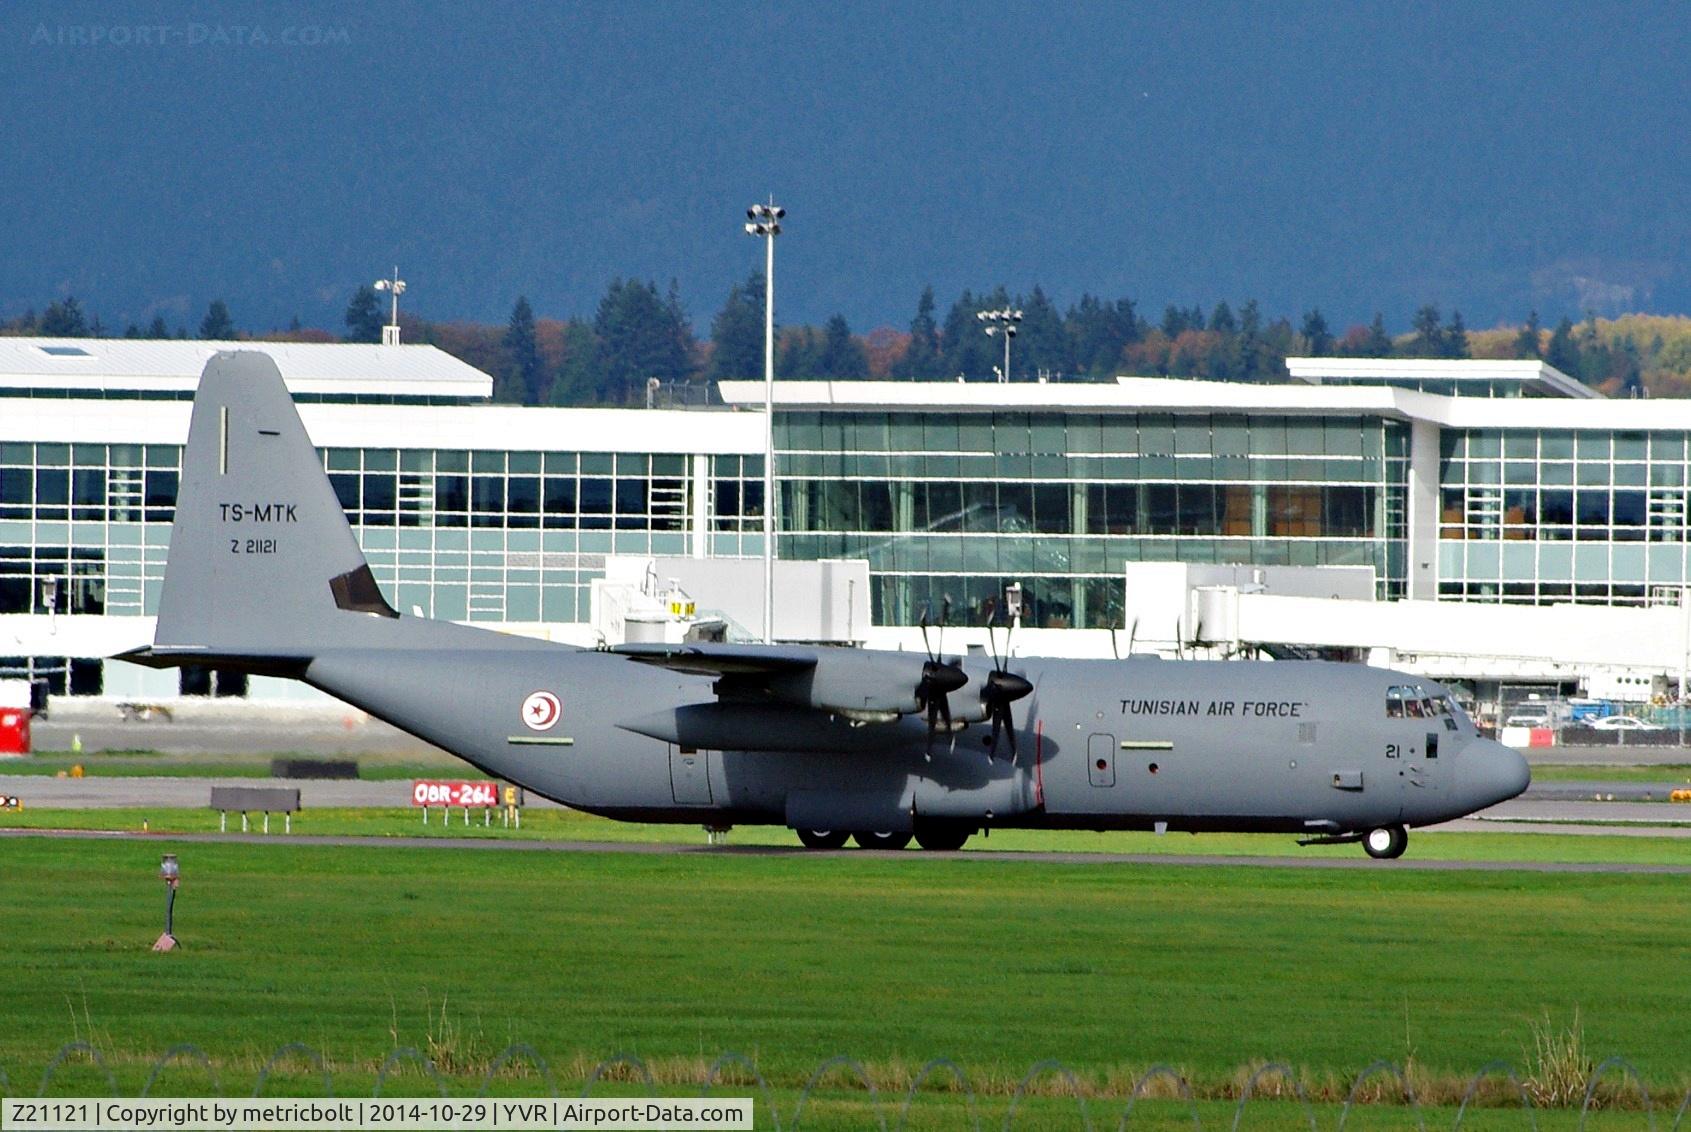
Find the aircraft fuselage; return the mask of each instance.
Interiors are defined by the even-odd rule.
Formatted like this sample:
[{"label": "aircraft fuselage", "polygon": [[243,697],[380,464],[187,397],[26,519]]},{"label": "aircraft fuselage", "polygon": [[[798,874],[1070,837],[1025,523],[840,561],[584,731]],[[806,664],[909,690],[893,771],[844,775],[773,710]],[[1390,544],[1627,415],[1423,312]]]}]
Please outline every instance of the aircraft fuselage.
[{"label": "aircraft fuselage", "polygon": [[[765,704],[759,747],[780,743],[783,726],[806,739],[804,750],[691,745],[633,732],[626,725],[717,704],[712,679],[639,664],[617,654],[543,646],[531,649],[339,650],[319,655],[306,671],[306,680],[535,793],[585,811],[639,821],[907,830],[924,819],[1005,827],[1279,831],[1312,834],[1429,824],[1462,816],[1520,792],[1528,773],[1519,755],[1480,736],[1460,713],[1422,707],[1445,691],[1427,680],[1362,666],[1307,662],[1102,661],[1023,658],[1013,664],[1035,690],[1013,706],[1017,752],[1002,739],[994,752],[983,722],[937,734],[929,757],[927,728],[920,714],[868,724]],[[1423,689],[1411,714],[1392,688]],[[537,699],[555,698],[557,711],[524,712]]]}]

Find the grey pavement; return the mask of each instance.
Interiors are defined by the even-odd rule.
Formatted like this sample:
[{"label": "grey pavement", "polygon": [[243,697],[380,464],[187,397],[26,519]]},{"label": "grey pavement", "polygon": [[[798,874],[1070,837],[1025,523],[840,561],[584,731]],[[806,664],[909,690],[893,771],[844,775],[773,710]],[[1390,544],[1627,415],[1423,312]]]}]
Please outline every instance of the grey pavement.
[{"label": "grey pavement", "polygon": [[1494,821],[1585,823],[1592,822],[1645,824],[1652,823],[1667,823],[1691,828],[1691,804],[1636,801],[1588,801],[1554,800],[1520,797],[1480,812],[1478,818]]},{"label": "grey pavement", "polygon": [[140,750],[171,754],[249,754],[378,755],[450,759],[446,752],[346,705],[266,706],[231,700],[171,705],[172,718],[125,719],[117,702],[99,700],[68,703],[56,699],[51,714],[34,722],[32,744],[38,751],[69,751],[77,739],[85,753]]},{"label": "grey pavement", "polygon": [[1526,749],[1521,752],[1532,765],[1611,765],[1615,766],[1644,765],[1691,765],[1691,748],[1679,746],[1656,746],[1631,745],[1627,746],[1570,746]]},{"label": "grey pavement", "polygon": [[919,861],[938,858],[964,862],[1088,865],[1138,865],[1188,867],[1235,867],[1399,871],[1691,875],[1691,863],[1675,865],[1457,860],[1427,860],[1407,857],[1392,861],[1376,861],[1359,854],[1354,857],[1279,856],[1226,856],[1060,852],[1025,852],[970,849],[948,854],[917,851],[814,850],[763,846],[747,847],[664,844],[396,837],[379,838],[296,835],[110,833],[106,832],[0,830],[0,841],[10,837],[44,837],[78,839],[145,838],[160,844],[195,843],[251,843],[283,848],[298,846],[342,846],[383,850],[395,847],[479,851],[669,855],[707,855],[730,859],[737,857],[868,857]]},{"label": "grey pavement", "polygon": [[[94,777],[78,779],[0,774],[0,794],[19,796],[31,808],[195,808],[208,806],[212,785],[273,785],[299,788],[304,808],[408,807],[411,784],[406,780],[323,780],[256,778],[190,778]],[[1470,819],[1444,824],[1436,828],[1521,832],[1623,833],[1634,836],[1691,837],[1691,805],[1638,801],[1600,801],[1522,797],[1489,809]],[[556,805],[531,795],[527,804],[533,808]]]},{"label": "grey pavement", "polygon": [[[20,797],[27,807],[81,809],[153,807],[164,808],[192,808],[208,806],[212,786],[274,786],[300,789],[303,808],[366,808],[404,807],[410,804],[411,780],[336,780],[223,777],[87,777],[79,779],[31,775],[0,775],[0,794]],[[532,808],[556,805],[530,794],[525,804]],[[466,765],[460,777],[481,778],[481,774]]]},{"label": "grey pavement", "polygon": [[[1673,791],[1691,789],[1691,775],[1684,780],[1674,783],[1649,783],[1590,780],[1577,780],[1537,783],[1532,784],[1521,798],[1531,800],[1581,801],[1668,801]],[[1687,817],[1691,820],[1691,806],[1687,806]]]}]

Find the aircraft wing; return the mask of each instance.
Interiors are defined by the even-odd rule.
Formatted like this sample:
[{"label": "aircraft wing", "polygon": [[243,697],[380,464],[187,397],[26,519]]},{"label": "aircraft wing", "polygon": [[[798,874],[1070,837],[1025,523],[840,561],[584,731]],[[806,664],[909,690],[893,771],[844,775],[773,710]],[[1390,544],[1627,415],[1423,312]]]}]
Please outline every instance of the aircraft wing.
[{"label": "aircraft wing", "polygon": [[841,715],[858,722],[887,722],[919,711],[967,683],[968,675],[958,666],[916,654],[880,652],[840,647],[747,645],[704,643],[680,644],[638,644],[620,645],[610,650],[631,660],[691,674],[716,677],[715,691],[721,704],[772,703],[802,710]]},{"label": "aircraft wing", "polygon": [[820,649],[753,645],[701,643],[682,644],[634,643],[614,647],[610,650],[638,662],[696,675],[744,676],[792,674],[815,668],[819,658]]},{"label": "aircraft wing", "polygon": [[959,662],[917,654],[873,651],[842,647],[643,643],[622,645],[610,650],[634,661],[695,675],[713,676],[716,701],[689,705],[619,722],[623,729],[685,746],[755,750],[874,750],[880,741],[861,727],[865,724],[889,724],[909,715],[925,713],[930,745],[937,726],[992,720],[994,742],[1001,729],[1011,729],[1009,704],[1032,691],[1024,678],[997,670],[972,677]]}]

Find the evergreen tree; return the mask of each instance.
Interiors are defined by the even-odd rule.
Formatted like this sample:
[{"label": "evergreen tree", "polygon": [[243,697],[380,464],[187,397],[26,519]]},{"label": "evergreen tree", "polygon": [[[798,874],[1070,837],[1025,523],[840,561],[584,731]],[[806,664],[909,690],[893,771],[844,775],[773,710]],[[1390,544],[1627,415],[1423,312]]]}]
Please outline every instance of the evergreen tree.
[{"label": "evergreen tree", "polygon": [[905,354],[897,367],[896,376],[918,380],[930,380],[941,376],[941,361],[938,331],[934,316],[935,300],[933,289],[931,285],[925,287],[919,299],[916,315],[910,325],[911,339]]},{"label": "evergreen tree", "polygon": [[1070,342],[1070,355],[1077,370],[1096,376],[1110,376],[1116,372],[1122,363],[1123,350],[1142,336],[1142,330],[1132,301],[1125,298],[1109,305],[1086,293],[1066,317],[1066,328]]},{"label": "evergreen tree", "polygon": [[1224,335],[1234,334],[1238,329],[1238,324],[1228,303],[1223,299],[1213,310],[1209,320],[1209,329]]},{"label": "evergreen tree", "polygon": [[1166,307],[1160,326],[1163,334],[1171,340],[1179,337],[1181,333],[1190,328],[1189,317],[1185,310],[1172,304]]},{"label": "evergreen tree", "polygon": [[823,368],[823,341],[811,327],[801,326],[785,331],[781,336],[777,366],[778,373],[789,379],[805,380],[831,376]]},{"label": "evergreen tree", "polygon": [[171,335],[166,322],[161,314],[156,314],[147,329],[145,336],[150,339],[158,340],[169,339]]},{"label": "evergreen tree", "polygon": [[519,296],[513,308],[501,343],[504,356],[504,387],[498,400],[537,405],[543,402],[545,370],[536,339],[534,314],[526,296]]},{"label": "evergreen tree", "polygon": [[846,319],[839,313],[829,319],[824,330],[817,376],[829,379],[859,379],[868,377],[868,358],[863,346],[852,336]]},{"label": "evergreen tree", "polygon": [[1303,342],[1303,347],[1311,357],[1324,357],[1331,354],[1334,342],[1329,326],[1318,308],[1314,308],[1303,316],[1301,335]]},{"label": "evergreen tree", "polygon": [[39,333],[47,337],[88,337],[89,329],[86,317],[78,301],[74,296],[68,296],[62,301],[55,301],[49,304],[40,320]]},{"label": "evergreen tree", "polygon": [[696,368],[697,341],[694,336],[690,319],[681,300],[678,280],[672,276],[667,291],[664,304],[663,339],[666,358],[670,360],[669,375],[664,380],[683,381],[691,378]]},{"label": "evergreen tree", "polygon": [[1241,309],[1238,351],[1240,360],[1240,375],[1244,380],[1255,381],[1260,380],[1265,376],[1272,363],[1264,354],[1262,338],[1262,321],[1259,303],[1254,298],[1247,301]]},{"label": "evergreen tree", "polygon": [[378,343],[382,340],[382,314],[376,292],[369,285],[361,285],[354,293],[346,310],[344,320],[349,330],[344,339],[349,342]]},{"label": "evergreen tree", "polygon": [[216,299],[211,302],[199,328],[199,338],[205,340],[226,341],[234,338],[236,331],[227,305],[223,299]]},{"label": "evergreen tree", "polygon": [[1537,311],[1533,310],[1515,339],[1514,351],[1516,358],[1541,358],[1543,349],[1541,337],[1542,329]]},{"label": "evergreen tree", "polygon": [[1570,319],[1564,316],[1553,330],[1543,359],[1553,367],[1570,376],[1577,376],[1580,371],[1580,362],[1579,353],[1574,341],[1574,329]]},{"label": "evergreen tree", "polygon": [[961,376],[967,379],[990,379],[1002,354],[997,339],[990,339],[984,334],[982,323],[976,316],[979,311],[1007,306],[1010,302],[1008,296],[1001,287],[990,296],[976,296],[966,289],[951,307],[945,319],[942,340],[944,364],[942,375],[947,378]]},{"label": "evergreen tree", "polygon": [[139,339],[143,336],[140,327],[131,321],[126,328],[123,337],[127,339]]},{"label": "evergreen tree", "polygon": [[1384,358],[1391,354],[1393,347],[1392,339],[1385,329],[1383,321],[1383,315],[1377,311],[1362,342],[1359,352],[1361,357]]},{"label": "evergreen tree", "polygon": [[551,387],[549,400],[551,404],[561,406],[592,404],[599,384],[596,368],[597,344],[590,326],[580,319],[571,319],[565,326],[563,337],[563,359]]},{"label": "evergreen tree", "polygon": [[1297,353],[1300,348],[1299,339],[1289,319],[1280,317],[1269,324],[1262,335],[1260,350],[1264,359],[1264,379],[1283,376],[1285,372],[1285,362],[1287,358]]},{"label": "evergreen tree", "polygon": [[1059,377],[1073,369],[1068,340],[1061,315],[1040,286],[1036,285],[1025,302],[1017,302],[1024,315],[1012,348],[1011,361],[1012,371],[1023,376],[1036,376],[1042,373]]},{"label": "evergreen tree", "polygon": [[602,299],[593,326],[598,343],[599,396],[613,403],[624,403],[635,389],[643,389],[647,379],[654,377],[667,382],[683,381],[692,370],[691,332],[673,285],[667,298],[660,295],[654,283],[614,279]]},{"label": "evergreen tree", "polygon": [[1464,321],[1459,310],[1453,310],[1450,323],[1446,329],[1444,341],[1445,345],[1444,357],[1456,359],[1465,359],[1471,356],[1470,345]]},{"label": "evergreen tree", "polygon": [[764,310],[765,284],[762,273],[753,273],[743,285],[736,284],[731,287],[727,300],[712,322],[711,335],[713,346],[709,375],[713,380],[759,378],[763,376],[765,320]]},{"label": "evergreen tree", "polygon": [[1409,347],[1411,356],[1433,358],[1446,356],[1447,345],[1440,312],[1435,305],[1427,304],[1417,310],[1412,320],[1414,335]]}]

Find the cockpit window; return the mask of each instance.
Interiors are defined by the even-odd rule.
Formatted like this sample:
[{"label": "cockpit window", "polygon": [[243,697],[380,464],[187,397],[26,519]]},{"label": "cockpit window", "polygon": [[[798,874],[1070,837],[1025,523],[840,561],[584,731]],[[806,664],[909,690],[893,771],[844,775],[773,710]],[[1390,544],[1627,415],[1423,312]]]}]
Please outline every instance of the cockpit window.
[{"label": "cockpit window", "polygon": [[1386,714],[1388,718],[1421,718],[1430,719],[1445,718],[1447,728],[1455,729],[1453,719],[1458,711],[1446,695],[1433,693],[1421,685],[1391,685],[1386,690]]}]

